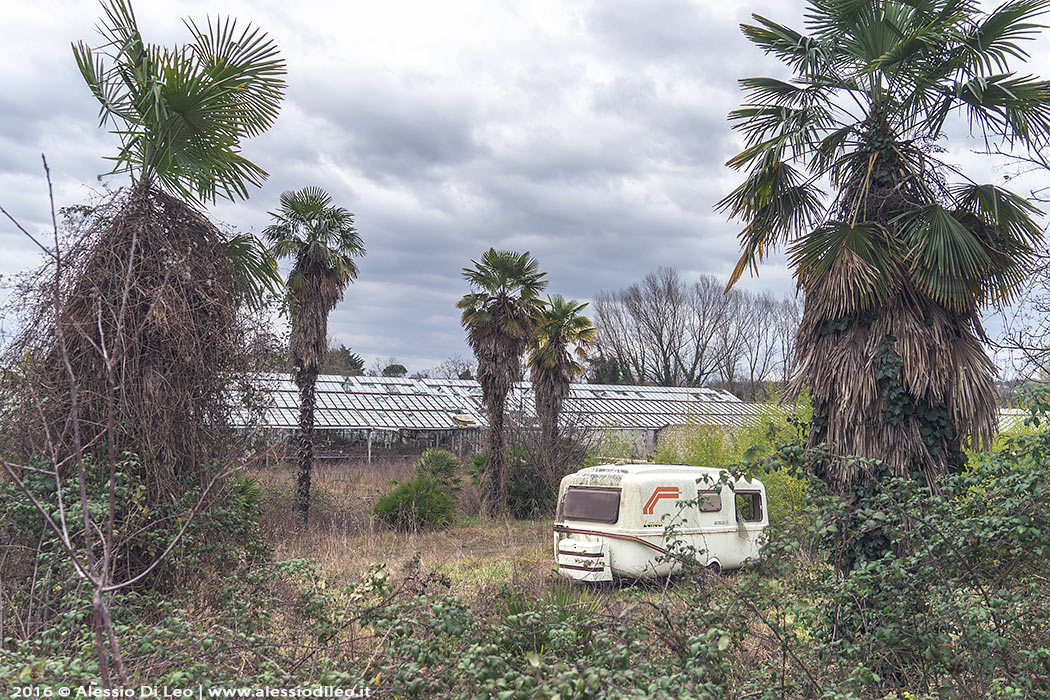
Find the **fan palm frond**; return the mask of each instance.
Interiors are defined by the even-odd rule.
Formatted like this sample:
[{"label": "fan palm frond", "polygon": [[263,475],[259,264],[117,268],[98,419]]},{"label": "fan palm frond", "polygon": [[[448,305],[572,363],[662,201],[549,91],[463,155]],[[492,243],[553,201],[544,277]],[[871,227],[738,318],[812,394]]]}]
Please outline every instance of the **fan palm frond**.
[{"label": "fan palm frond", "polygon": [[240,155],[240,141],[268,130],[276,118],[285,88],[285,64],[272,40],[259,30],[248,27],[238,32],[234,19],[209,21],[205,30],[188,20],[192,43],[171,50],[145,43],[139,31],[133,11],[127,0],[112,0],[103,5],[107,19],[98,29],[108,43],[95,50],[82,41],[73,45],[73,52],[83,78],[100,104],[100,124],[110,123],[121,141],[121,149],[114,158],[113,173],[130,172],[137,182],[157,182],[180,197],[199,202],[213,201],[217,197],[248,198],[248,185],[260,186],[267,176],[265,170]]},{"label": "fan palm frond", "polygon": [[[1011,0],[989,11],[973,0],[809,0],[803,32],[760,16],[742,29],[748,40],[792,69],[793,78],[746,78],[740,82],[745,92],[742,107],[729,115],[745,146],[728,164],[746,171],[745,179],[717,205],[740,222],[741,257],[730,278],[730,287],[774,249],[786,245],[799,286],[807,291],[794,387],[810,386],[824,422],[811,439],[832,442],[844,453],[887,460],[899,474],[940,472],[961,461],[960,442],[986,440],[993,424],[992,365],[979,355],[982,332],[975,320],[982,305],[1006,303],[1018,294],[1042,236],[1035,208],[1018,195],[991,185],[951,183],[959,170],[939,161],[932,146],[955,116],[979,136],[1028,148],[1050,139],[1050,82],[1017,72],[1014,65],[1028,55],[1023,45],[1043,29],[1037,20],[1050,9],[1050,0]],[[875,355],[900,357],[903,394],[916,407],[899,428],[886,426]],[[940,411],[952,420],[952,433],[933,448],[919,436],[932,434],[918,422]],[[825,202],[816,182],[831,182],[834,196]],[[838,475],[852,474],[843,461]],[[847,486],[856,475],[837,481]]]}]

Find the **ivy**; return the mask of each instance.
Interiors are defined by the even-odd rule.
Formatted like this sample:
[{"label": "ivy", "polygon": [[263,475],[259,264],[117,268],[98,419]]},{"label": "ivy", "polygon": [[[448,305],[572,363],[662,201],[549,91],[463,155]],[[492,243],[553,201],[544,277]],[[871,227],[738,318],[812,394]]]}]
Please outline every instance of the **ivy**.
[{"label": "ivy", "polygon": [[[953,472],[965,465],[965,455],[962,451],[946,404],[932,404],[925,399],[916,397],[907,390],[902,381],[903,360],[895,350],[896,337],[887,334],[881,342],[874,358],[875,377],[878,383],[883,407],[882,418],[889,425],[900,425],[908,421],[915,421],[925,447],[933,457],[939,459],[947,453],[947,463]],[[913,478],[923,479],[919,456],[915,454],[911,468]]]}]

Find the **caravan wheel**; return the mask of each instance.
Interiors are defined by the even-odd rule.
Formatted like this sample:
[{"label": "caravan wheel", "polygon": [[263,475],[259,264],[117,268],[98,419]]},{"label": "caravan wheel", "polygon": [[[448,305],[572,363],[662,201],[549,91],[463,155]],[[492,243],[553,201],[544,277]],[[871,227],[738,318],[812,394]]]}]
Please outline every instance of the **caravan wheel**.
[{"label": "caravan wheel", "polygon": [[709,562],[706,568],[715,574],[720,574],[722,570],[719,562],[717,560]]}]

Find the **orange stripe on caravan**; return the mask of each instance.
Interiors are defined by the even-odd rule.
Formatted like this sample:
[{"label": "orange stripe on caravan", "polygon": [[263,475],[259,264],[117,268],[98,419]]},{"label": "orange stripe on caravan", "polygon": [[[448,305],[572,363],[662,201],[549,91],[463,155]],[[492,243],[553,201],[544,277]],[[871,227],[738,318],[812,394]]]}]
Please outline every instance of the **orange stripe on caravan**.
[{"label": "orange stripe on caravan", "polygon": [[680,494],[679,487],[657,487],[643,508],[643,514],[648,515],[653,514],[656,503],[660,500],[666,498],[678,498]]},{"label": "orange stripe on caravan", "polygon": [[656,502],[662,498],[671,497],[677,497],[679,492],[678,487],[657,487],[653,492],[650,498],[643,508],[643,513],[646,514],[651,513]]}]

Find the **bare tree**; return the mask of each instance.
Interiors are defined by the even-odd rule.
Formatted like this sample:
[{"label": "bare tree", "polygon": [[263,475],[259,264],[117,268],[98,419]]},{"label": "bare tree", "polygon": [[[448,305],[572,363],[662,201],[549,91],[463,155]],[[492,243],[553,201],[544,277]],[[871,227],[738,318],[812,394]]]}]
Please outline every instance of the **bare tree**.
[{"label": "bare tree", "polygon": [[794,367],[797,331],[802,317],[803,301],[800,295],[785,297],[779,301],[774,325],[772,330],[777,348],[777,355],[778,359],[777,372],[781,381],[786,382],[791,375]]},{"label": "bare tree", "polygon": [[779,300],[770,294],[759,295],[741,290],[724,291],[724,284],[712,276],[704,276],[689,284],[673,268],[661,268],[649,274],[639,283],[617,291],[598,293],[594,301],[595,320],[598,330],[597,353],[605,367],[613,362],[621,381],[671,386],[697,386],[717,381],[734,391],[742,378],[754,386],[778,376],[784,378],[793,350],[793,336],[798,320],[797,303],[789,299]]},{"label": "bare tree", "polygon": [[[1014,305],[1003,307],[999,312],[1003,330],[999,337],[991,340],[990,344],[1010,357],[1016,371],[1023,377],[1037,377],[1045,381],[1050,375],[1050,247],[1045,242],[1031,259],[1031,275]],[[1003,152],[996,146],[995,153],[1006,157],[1017,166],[1016,175],[1036,174],[1042,184],[1050,173],[1050,144],[1044,143],[1041,148],[1020,153]],[[1042,185],[1029,190],[1029,200],[1050,205],[1050,186]]]},{"label": "bare tree", "polygon": [[690,307],[686,323],[686,352],[678,356],[679,364],[683,369],[683,383],[687,385],[699,385],[704,383],[719,371],[719,329],[729,321],[733,308],[734,295],[724,293],[724,285],[714,277],[705,275],[700,278],[692,287],[688,298]]},{"label": "bare tree", "polygon": [[725,293],[729,300],[726,318],[717,326],[718,374],[721,381],[728,390],[735,393],[748,339],[746,329],[746,319],[749,309],[747,292],[735,289]]},{"label": "bare tree", "polygon": [[777,318],[780,302],[769,292],[759,295],[745,295],[742,307],[741,333],[743,337],[742,350],[743,365],[748,378],[747,398],[754,399],[762,396],[761,386],[772,377],[778,358]]},{"label": "bare tree", "polygon": [[388,367],[395,365],[400,364],[398,358],[394,356],[389,356],[384,359],[378,356],[376,356],[371,367],[367,370],[366,375],[372,377],[379,377],[384,376],[384,370]]},{"label": "bare tree", "polygon": [[1001,310],[1003,329],[1001,336],[992,343],[997,349],[1006,351],[1019,374],[1026,377],[1037,377],[1045,381],[1050,375],[1050,249],[1043,249],[1036,258],[1034,268],[1023,292],[1016,305]]},{"label": "bare tree", "polygon": [[451,356],[436,367],[433,371],[433,375],[440,378],[451,379],[471,379],[476,376],[476,364],[474,360],[466,358],[460,354],[456,354]]},{"label": "bare tree", "polygon": [[594,303],[596,324],[599,329],[598,345],[603,355],[616,358],[629,373],[631,381],[669,386],[698,384],[714,371],[710,358],[717,325],[727,305],[717,297],[717,282],[712,278],[704,278],[693,286],[683,282],[677,270],[665,267],[645,275],[641,283],[613,292],[602,292],[597,295]]},{"label": "bare tree", "polygon": [[596,295],[594,303],[596,326],[599,330],[598,345],[603,356],[613,358],[619,366],[624,382],[638,384],[645,383],[649,365],[648,349],[644,343],[633,318],[620,298],[621,292],[601,292]]}]

